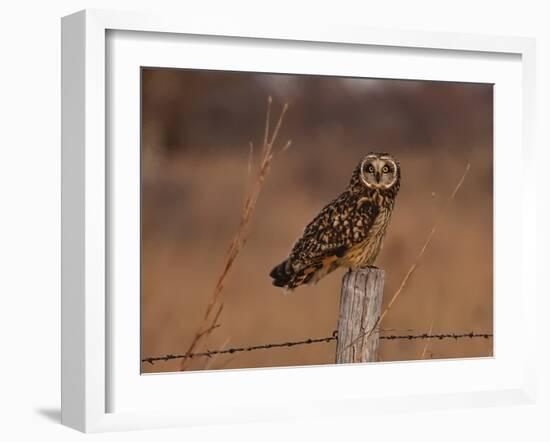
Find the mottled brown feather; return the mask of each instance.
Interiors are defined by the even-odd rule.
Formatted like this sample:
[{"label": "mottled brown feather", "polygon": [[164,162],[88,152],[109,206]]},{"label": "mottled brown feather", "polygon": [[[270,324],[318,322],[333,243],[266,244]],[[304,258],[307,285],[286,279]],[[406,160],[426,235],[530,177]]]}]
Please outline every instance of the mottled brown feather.
[{"label": "mottled brown feather", "polygon": [[[323,208],[319,214],[306,226],[302,235],[295,243],[287,259],[273,269],[270,275],[274,280],[274,285],[288,289],[292,289],[302,284],[315,282],[340,266],[354,268],[372,265],[382,247],[382,240],[390,220],[394,203],[400,184],[400,171],[397,161],[397,180],[390,189],[373,189],[366,186],[360,178],[362,160],[354,171],[348,188],[339,196]],[[381,156],[390,156],[386,154],[374,154]]]}]

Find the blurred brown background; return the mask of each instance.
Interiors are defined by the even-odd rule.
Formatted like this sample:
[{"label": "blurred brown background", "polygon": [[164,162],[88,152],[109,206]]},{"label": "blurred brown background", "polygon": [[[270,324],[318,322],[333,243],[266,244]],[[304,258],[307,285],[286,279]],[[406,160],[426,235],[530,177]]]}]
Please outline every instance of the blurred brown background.
[{"label": "blurred brown background", "polygon": [[[329,336],[336,327],[342,270],[333,273],[314,286],[301,287],[288,297],[270,284],[269,270],[283,259],[308,222],[347,186],[352,170],[363,155],[372,150],[388,151],[400,160],[403,182],[378,265],[386,271],[385,304],[390,300],[414,260],[468,162],[473,166],[457,197],[445,214],[439,229],[411,281],[380,326],[392,333],[424,333],[433,325],[433,332],[492,332],[493,317],[492,274],[493,153],[492,149],[493,85],[443,82],[338,78],[312,76],[158,69],[142,70],[142,357],[185,352],[200,323],[239,221],[245,183],[249,141],[260,142],[263,136],[267,95],[273,95],[275,115],[286,101],[290,106],[279,137],[280,145],[292,138],[292,148],[276,159],[256,207],[250,236],[225,287],[225,305],[220,326],[199,350]],[[334,363],[335,343],[324,343],[284,349],[263,350],[192,361],[188,369],[215,369]],[[380,360],[388,361],[435,358],[492,356],[492,339],[459,340],[429,341],[381,341]],[[141,365],[144,372],[175,371],[179,361]]]}]

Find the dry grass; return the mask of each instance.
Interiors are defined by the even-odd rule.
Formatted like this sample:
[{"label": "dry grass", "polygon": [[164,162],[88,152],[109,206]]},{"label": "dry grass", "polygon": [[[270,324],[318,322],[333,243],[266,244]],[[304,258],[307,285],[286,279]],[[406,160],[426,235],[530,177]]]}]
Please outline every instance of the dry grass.
[{"label": "dry grass", "polygon": [[[229,247],[222,270],[218,278],[206,309],[202,322],[196,331],[193,339],[185,354],[192,354],[199,344],[203,341],[217,328],[221,326],[219,320],[224,307],[223,291],[226,281],[232,270],[239,254],[245,245],[249,235],[251,222],[257,203],[260,194],[276,154],[286,151],[291,146],[291,139],[276,153],[274,147],[285,115],[288,109],[288,103],[285,103],[272,133],[270,135],[270,123],[272,103],[272,97],[268,96],[264,136],[260,159],[258,165],[254,165],[254,145],[250,142],[245,196],[238,228]],[[180,371],[187,370],[188,359],[183,359],[180,366]],[[255,175],[253,182],[249,184],[250,178]]]},{"label": "dry grass", "polygon": [[[472,168],[424,255],[421,264],[380,325],[385,329],[424,331],[434,317],[439,331],[492,331],[492,158],[490,146],[480,145],[469,150],[416,151],[408,146],[390,148],[403,165],[404,180],[390,228],[377,264],[386,271],[386,297],[383,309],[398,289],[437,218],[467,161],[471,161]],[[199,327],[227,257],[227,248],[240,222],[245,175],[251,187],[260,161],[265,115],[265,107],[254,137],[260,141],[253,152],[255,163],[248,161],[248,140],[214,149],[198,149],[166,158],[156,179],[145,182],[143,197],[143,239],[142,356],[186,352]],[[337,144],[336,135],[299,141],[300,134],[289,128],[290,117],[288,112],[277,139],[294,138],[292,154],[278,156],[255,207],[250,235],[224,283],[222,326],[199,343],[198,350],[220,348],[229,336],[233,345],[253,345],[259,343],[296,340],[329,334],[337,324],[341,271],[325,277],[318,285],[302,287],[289,297],[281,296],[281,290],[271,285],[269,270],[283,258],[308,221],[346,185],[352,168],[370,146]],[[299,348],[244,353],[237,356],[220,356],[208,369],[312,365],[334,363],[334,345],[329,343]],[[426,355],[436,354],[438,358],[483,357],[492,352],[492,342],[483,340],[432,341]],[[382,341],[379,354],[386,361],[418,359],[426,342]],[[180,360],[142,367],[144,372],[176,371],[180,369]],[[203,360],[189,362],[188,370],[203,369]],[[278,113],[272,116],[271,127],[275,126]]]},{"label": "dry grass", "polygon": [[[430,342],[430,339],[428,339],[423,349],[420,359],[425,359],[429,346]],[[427,334],[430,336],[431,336],[433,329],[434,321],[432,318],[429,329]]]},{"label": "dry grass", "polygon": [[[374,328],[380,323],[391,309],[393,305],[399,296],[406,287],[420,263],[422,258],[423,257],[439,227],[441,220],[446,213],[449,207],[455,198],[458,192],[462,186],[467,175],[470,169],[471,165],[468,163],[462,176],[458,182],[448,200],[446,205],[439,218],[434,224],[413,264],[408,271],[401,284],[382,313]],[[369,337],[372,332],[372,330],[370,330]]]},{"label": "dry grass", "polygon": [[[247,167],[247,155],[232,154],[220,157],[178,158],[167,164],[164,175],[177,190],[189,188],[188,199],[164,202],[161,198],[166,185],[146,201],[145,215],[159,224],[146,223],[143,258],[143,357],[185,351],[196,333],[226,258],[225,248],[234,235],[243,201],[243,183]],[[361,148],[334,167],[334,155],[315,156],[316,164],[326,165],[321,174],[327,182],[323,191],[302,170],[315,152],[313,144],[301,144],[291,154],[278,157],[259,198],[253,220],[253,228],[224,287],[223,325],[199,345],[199,350],[219,348],[231,336],[231,345],[253,345],[258,343],[284,341],[327,335],[337,325],[341,272],[329,276],[316,285],[303,287],[287,298],[271,284],[268,274],[271,267],[284,257],[305,224],[347,181],[350,168],[356,161]],[[473,168],[423,258],[422,263],[381,324],[385,331],[425,331],[434,317],[439,331],[492,330],[491,239],[491,203],[486,174],[491,160],[473,155]],[[404,166],[406,182],[377,265],[386,270],[386,305],[398,288],[434,223],[432,191],[443,195],[456,184],[451,177],[463,174],[465,158],[438,158],[436,165],[445,172],[431,178],[426,160],[397,151]],[[333,363],[334,344],[321,344],[302,348],[282,349],[218,357],[209,369],[304,365]],[[443,357],[473,357],[490,355],[492,343],[484,340],[432,341],[428,352]],[[385,361],[418,359],[426,342],[381,341],[380,353]],[[178,371],[180,360],[144,367],[144,372]],[[187,370],[203,369],[203,361],[190,361]],[[447,197],[443,196],[435,205],[439,213]],[[286,130],[287,114],[280,139]],[[224,190],[222,196],[215,193],[220,187]]]}]

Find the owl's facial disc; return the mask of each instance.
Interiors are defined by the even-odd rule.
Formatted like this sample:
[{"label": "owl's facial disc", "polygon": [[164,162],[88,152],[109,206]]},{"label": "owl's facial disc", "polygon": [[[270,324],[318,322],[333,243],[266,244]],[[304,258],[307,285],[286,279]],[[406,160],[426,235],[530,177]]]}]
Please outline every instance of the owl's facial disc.
[{"label": "owl's facial disc", "polygon": [[384,190],[388,189],[394,185],[397,179],[397,165],[393,159],[384,156],[380,157],[373,155],[368,155],[361,164],[361,169],[360,176],[362,181],[368,188]]}]

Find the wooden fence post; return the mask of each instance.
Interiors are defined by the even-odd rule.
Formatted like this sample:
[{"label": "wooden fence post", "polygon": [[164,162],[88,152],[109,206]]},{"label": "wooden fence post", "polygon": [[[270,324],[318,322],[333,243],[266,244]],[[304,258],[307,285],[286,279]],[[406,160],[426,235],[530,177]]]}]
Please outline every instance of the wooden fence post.
[{"label": "wooden fence post", "polygon": [[347,272],[343,277],[340,302],[340,312],[338,324],[338,336],[336,352],[336,363],[377,362],[379,338],[378,325],[367,340],[367,336],[380,317],[383,294],[384,276],[384,271],[376,268],[365,268]]}]

